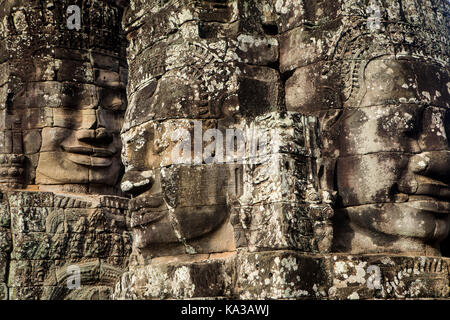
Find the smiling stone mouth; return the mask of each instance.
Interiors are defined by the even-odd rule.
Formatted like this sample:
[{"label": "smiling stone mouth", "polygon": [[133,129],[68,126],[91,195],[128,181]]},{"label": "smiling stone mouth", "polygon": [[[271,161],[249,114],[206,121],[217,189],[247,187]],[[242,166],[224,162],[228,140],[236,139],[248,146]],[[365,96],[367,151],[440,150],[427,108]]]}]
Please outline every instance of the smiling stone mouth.
[{"label": "smiling stone mouth", "polygon": [[117,153],[113,151],[105,148],[88,147],[76,146],[61,146],[63,151],[67,154],[67,159],[77,164],[94,167],[109,167],[112,163],[112,157]]},{"label": "smiling stone mouth", "polygon": [[76,146],[72,147],[62,146],[62,148],[65,152],[83,155],[87,155],[92,157],[96,157],[107,158],[111,157],[116,153],[106,148],[101,148]]}]

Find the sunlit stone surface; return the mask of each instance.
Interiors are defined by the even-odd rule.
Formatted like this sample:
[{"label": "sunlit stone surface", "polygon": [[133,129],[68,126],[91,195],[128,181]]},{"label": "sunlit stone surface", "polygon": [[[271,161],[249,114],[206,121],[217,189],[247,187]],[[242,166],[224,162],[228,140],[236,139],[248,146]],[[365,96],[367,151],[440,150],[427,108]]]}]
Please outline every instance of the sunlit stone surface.
[{"label": "sunlit stone surface", "polygon": [[[0,207],[0,296],[5,299],[177,299],[190,298],[285,299],[360,299],[449,298],[450,156],[449,2],[442,0],[335,0],[272,0],[174,1],[168,0],[80,1],[80,31],[69,27],[74,11],[66,12],[71,1],[2,1],[0,8],[0,119],[0,185],[4,191]],[[74,265],[80,272],[80,290],[72,289]]]}]

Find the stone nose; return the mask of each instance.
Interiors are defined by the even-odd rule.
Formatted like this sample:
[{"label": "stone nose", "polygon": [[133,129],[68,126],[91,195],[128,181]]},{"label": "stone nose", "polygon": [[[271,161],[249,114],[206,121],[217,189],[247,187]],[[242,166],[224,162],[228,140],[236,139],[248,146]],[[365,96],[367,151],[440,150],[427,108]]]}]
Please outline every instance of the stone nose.
[{"label": "stone nose", "polygon": [[410,160],[410,170],[414,173],[418,175],[423,176],[442,182],[449,184],[450,182],[450,151],[432,151],[428,152],[424,152],[413,156]]},{"label": "stone nose", "polygon": [[82,124],[81,128],[77,132],[77,139],[82,142],[93,144],[109,144],[113,142],[113,137],[111,133],[104,127],[96,110],[88,110],[82,113]]}]

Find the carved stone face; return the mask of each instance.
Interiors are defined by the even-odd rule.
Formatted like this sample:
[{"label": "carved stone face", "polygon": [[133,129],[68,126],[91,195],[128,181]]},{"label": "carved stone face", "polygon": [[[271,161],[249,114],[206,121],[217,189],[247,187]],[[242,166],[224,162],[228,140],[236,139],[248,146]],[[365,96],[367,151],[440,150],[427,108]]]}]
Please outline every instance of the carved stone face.
[{"label": "carved stone face", "polygon": [[[450,114],[446,76],[435,67],[412,61],[375,60],[367,65],[365,73],[365,92],[359,108],[345,108],[340,119],[339,148],[339,156],[336,167],[335,178],[339,199],[336,221],[335,240],[337,249],[357,253],[380,252],[407,252],[431,255],[439,255],[439,243],[448,236],[450,224],[450,151],[448,136],[450,132]],[[428,80],[426,74],[433,74]]]},{"label": "carved stone face", "polygon": [[[203,77],[212,82],[208,69],[212,59],[193,57],[194,48],[187,46],[171,45],[168,49],[172,58],[154,64],[176,64],[177,68],[166,72],[160,79],[155,79],[131,94],[122,134],[123,146],[123,157],[126,170],[121,184],[122,190],[133,195],[130,205],[134,235],[133,245],[152,256],[174,255],[188,253],[199,253],[220,252],[233,250],[232,232],[228,232],[232,227],[226,223],[229,213],[226,204],[226,197],[228,186],[229,166],[217,164],[205,165],[202,160],[203,150],[194,153],[194,145],[198,143],[204,147],[203,134],[207,129],[217,128],[218,123],[207,101],[208,92],[202,85]],[[176,151],[185,143],[190,155],[186,158],[178,157]],[[201,70],[200,79],[191,79],[195,68]],[[130,71],[141,66],[131,62]],[[128,89],[132,91],[136,83],[131,81]]]},{"label": "carved stone face", "polygon": [[[85,193],[116,193],[121,167],[120,152],[121,148],[120,131],[126,106],[126,96],[127,68],[125,60],[125,43],[120,26],[123,7],[127,1],[79,1],[81,23],[79,30],[70,27],[71,16],[67,3],[63,2],[54,3],[38,8],[25,2],[21,5],[8,5],[4,10],[11,10],[14,20],[7,24],[6,35],[13,49],[1,58],[8,59],[7,68],[2,70],[10,80],[9,96],[1,130],[8,144],[3,153],[23,154],[25,158],[23,184],[26,188],[50,191],[67,191]],[[36,24],[27,16],[41,16],[44,20]]]},{"label": "carved stone face", "polygon": [[[281,39],[280,56],[280,69],[293,72],[286,82],[286,106],[288,110],[319,116],[323,146],[317,178],[325,200],[335,201],[334,232],[334,251],[354,253],[397,253],[429,255],[439,255],[440,242],[447,237],[450,223],[450,154],[448,136],[450,129],[450,82],[448,68],[448,30],[446,22],[447,2],[437,2],[430,7],[395,2],[351,1],[324,2],[316,1],[327,13],[330,22],[317,29],[302,26]],[[357,12],[367,12],[363,19],[357,18]],[[338,16],[342,16],[335,25],[331,21]],[[322,13],[310,18],[324,17]]]},{"label": "carved stone face", "polygon": [[209,165],[199,165],[187,162],[182,165],[176,165],[177,159],[172,158],[172,153],[178,142],[172,142],[170,134],[179,129],[186,128],[186,133],[190,131],[192,121],[186,120],[175,120],[163,123],[149,122],[123,134],[126,163],[127,171],[122,180],[122,190],[133,194],[134,198],[130,200],[130,209],[132,213],[132,227],[134,231],[134,245],[140,249],[149,248],[152,255],[163,255],[185,253],[198,253],[224,249],[230,247],[230,243],[223,241],[217,248],[217,231],[221,240],[227,239],[220,236],[222,227],[228,216],[226,201],[228,169],[226,165],[213,164]]},{"label": "carved stone face", "polygon": [[61,88],[62,102],[67,92],[68,96],[80,97],[80,99],[67,99],[68,103],[59,108],[53,108],[53,126],[42,128],[42,146],[40,150],[39,160],[36,171],[36,183],[40,185],[87,185],[91,186],[102,185],[113,186],[117,184],[121,166],[120,152],[121,148],[120,131],[126,105],[123,101],[121,90],[113,86],[100,88],[89,85],[65,85]]}]

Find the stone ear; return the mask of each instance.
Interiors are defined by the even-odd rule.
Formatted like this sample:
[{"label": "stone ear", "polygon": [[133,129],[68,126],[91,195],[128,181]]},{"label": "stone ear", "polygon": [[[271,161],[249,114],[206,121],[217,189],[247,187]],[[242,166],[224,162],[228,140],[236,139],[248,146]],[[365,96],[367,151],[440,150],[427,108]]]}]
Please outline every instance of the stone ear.
[{"label": "stone ear", "polygon": [[337,158],[339,155],[339,146],[338,141],[340,133],[340,128],[338,124],[340,120],[343,113],[343,109],[332,109],[325,111],[319,115],[319,125],[321,144],[321,157],[332,157]]},{"label": "stone ear", "polygon": [[332,132],[335,130],[337,122],[338,122],[344,110],[340,109],[331,109],[322,113],[319,117],[319,124],[320,130],[323,135],[327,136]]},{"label": "stone ear", "polygon": [[322,192],[323,193],[325,192],[326,194],[322,194],[322,197],[329,201],[334,202],[335,197],[337,194],[335,178],[336,166],[336,159],[328,158],[322,158],[318,160],[318,175],[319,187]]},{"label": "stone ear", "polygon": [[320,189],[322,193],[322,198],[327,202],[334,202],[336,198],[337,192],[335,177],[336,177],[336,167],[337,159],[339,156],[339,144],[338,142],[340,131],[338,123],[340,120],[343,113],[343,109],[331,109],[324,112],[319,116],[319,122],[321,145],[321,154],[317,164],[317,175]]}]

